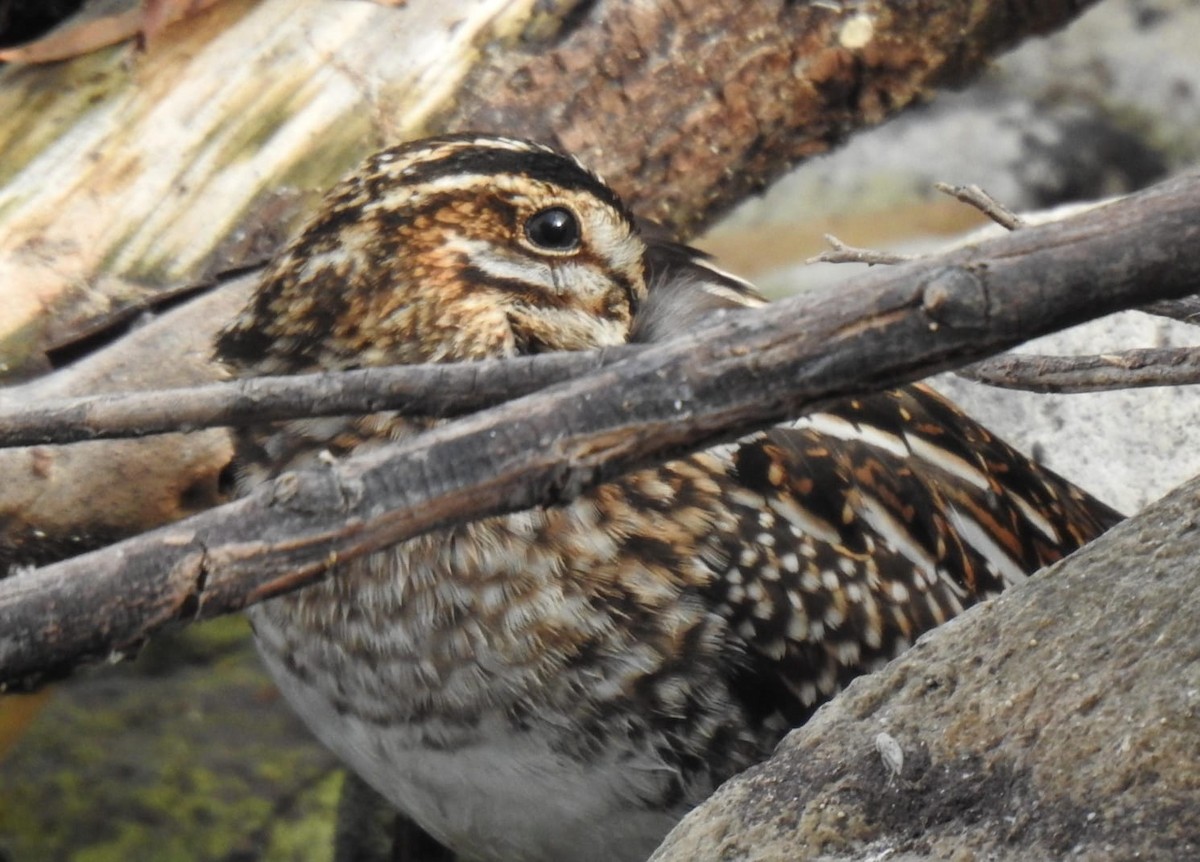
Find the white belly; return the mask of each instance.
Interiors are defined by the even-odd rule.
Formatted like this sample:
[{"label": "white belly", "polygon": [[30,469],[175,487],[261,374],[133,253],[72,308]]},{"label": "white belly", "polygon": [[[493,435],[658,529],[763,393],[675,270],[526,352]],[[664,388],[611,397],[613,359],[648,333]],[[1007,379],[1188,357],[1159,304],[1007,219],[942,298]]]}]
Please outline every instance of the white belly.
[{"label": "white belly", "polygon": [[646,859],[682,814],[682,809],[667,811],[644,810],[641,799],[659,799],[674,775],[672,768],[643,747],[627,745],[580,760],[553,749],[552,734],[517,729],[502,715],[487,715],[469,729],[437,727],[433,723],[380,725],[338,713],[324,695],[297,678],[267,653],[263,657],[289,703],[303,716],[316,735],[360,776],[439,841],[466,858],[487,862],[592,862],[639,862]]}]

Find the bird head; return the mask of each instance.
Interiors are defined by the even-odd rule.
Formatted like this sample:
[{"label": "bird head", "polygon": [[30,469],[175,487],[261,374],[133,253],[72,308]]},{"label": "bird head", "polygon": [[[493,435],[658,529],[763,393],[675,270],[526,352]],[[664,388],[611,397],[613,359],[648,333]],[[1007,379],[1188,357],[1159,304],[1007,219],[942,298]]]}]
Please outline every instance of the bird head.
[{"label": "bird head", "polygon": [[539,144],[494,136],[459,135],[422,140],[381,151],[330,191],[318,213],[267,270],[246,309],[218,338],[218,355],[234,367],[255,374],[505,357],[546,351],[585,349],[626,342],[636,310],[646,297],[646,245],[616,194],[577,161]]}]

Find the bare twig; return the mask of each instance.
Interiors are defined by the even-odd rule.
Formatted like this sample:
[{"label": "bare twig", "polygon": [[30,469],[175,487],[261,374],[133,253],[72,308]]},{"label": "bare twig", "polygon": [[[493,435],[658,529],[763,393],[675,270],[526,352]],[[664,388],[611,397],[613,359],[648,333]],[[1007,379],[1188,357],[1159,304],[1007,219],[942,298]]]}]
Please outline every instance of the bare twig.
[{"label": "bare twig", "polygon": [[437,527],[569,499],[588,487],[636,467],[718,442],[836,398],[908,381],[1014,345],[1020,341],[1151,299],[1184,296],[1200,278],[1200,177],[1181,177],[1138,195],[1057,223],[1029,228],[916,264],[879,270],[763,308],[744,312],[569,383],[444,425],[420,436],[316,471],[285,475],[244,499],[105,549],[0,581],[0,685],[27,685],[91,658],[124,654],[166,624],[215,616],[311,582],[338,564]]},{"label": "bare twig", "polygon": [[0,448],[131,437],[294,418],[395,410],[411,415],[450,417],[487,407],[608,366],[643,349],[633,345],[586,353],[549,354],[503,361],[361,369],[354,371],[245,379],[176,389],[119,393],[0,405]]},{"label": "bare twig", "polygon": [[998,201],[978,185],[956,185],[937,181],[934,186],[937,190],[953,197],[973,207],[1004,228],[1011,231],[1025,226],[1026,222]]},{"label": "bare twig", "polygon": [[1192,384],[1200,382],[1200,348],[1130,350],[1113,354],[1080,356],[1058,356],[1019,354],[992,357],[959,370],[958,374],[964,378],[994,386],[1043,393],[1081,393],[1133,388]]},{"label": "bare twig", "polygon": [[[934,188],[977,209],[1001,227],[1011,231],[1027,226],[1028,222],[1002,204],[977,184],[959,185],[936,181]],[[924,256],[887,252],[850,246],[832,234],[825,234],[824,238],[832,248],[807,259],[804,263],[864,263],[870,265],[891,265],[919,260]],[[1137,308],[1142,312],[1200,326],[1200,295],[1160,301]],[[1175,385],[1170,383],[1131,382],[1128,387],[1164,385]],[[1001,381],[983,380],[978,381],[998,386],[1009,386]],[[970,379],[976,379],[973,374],[982,372],[971,371],[961,375]],[[1125,388],[1114,383],[1110,385],[1104,384],[1105,388]],[[1007,388],[1028,388],[1015,383]],[[1069,390],[1047,389],[1034,391],[1065,391]],[[1096,391],[1088,389],[1076,391]]]},{"label": "bare twig", "polygon": [[[893,265],[918,260],[925,256],[887,252],[850,246],[832,234],[825,234],[824,238],[831,248],[807,259],[805,263],[864,263],[870,265]],[[1025,222],[977,185],[954,185],[943,182],[936,182],[936,189],[974,207],[1005,228],[1011,231],[1023,226]]]},{"label": "bare twig", "polygon": [[822,263],[864,263],[870,265],[894,265],[918,260],[920,256],[886,252],[849,246],[832,234],[825,234],[824,238],[832,248],[807,259],[805,264]]},{"label": "bare twig", "polygon": [[[119,393],[8,404],[0,397],[0,448],[125,438],[277,420],[385,410],[442,418],[482,409],[594,371],[629,357],[642,348],[630,345],[597,352],[547,355],[460,365],[437,365],[366,369],[344,372],[247,379],[175,389]],[[1070,357],[1019,355],[992,358],[960,370],[959,376],[994,386],[1040,392],[1077,392],[1196,383],[1190,351],[1137,350],[1100,356]],[[926,256],[895,255],[850,247],[829,235],[835,249],[825,261],[891,264],[917,261]],[[1193,296],[1143,305],[1140,310],[1190,322],[1200,321],[1200,297]]]},{"label": "bare twig", "polygon": [[1176,299],[1159,301],[1139,307],[1140,311],[1178,321],[1196,325],[1200,325],[1200,294]]}]

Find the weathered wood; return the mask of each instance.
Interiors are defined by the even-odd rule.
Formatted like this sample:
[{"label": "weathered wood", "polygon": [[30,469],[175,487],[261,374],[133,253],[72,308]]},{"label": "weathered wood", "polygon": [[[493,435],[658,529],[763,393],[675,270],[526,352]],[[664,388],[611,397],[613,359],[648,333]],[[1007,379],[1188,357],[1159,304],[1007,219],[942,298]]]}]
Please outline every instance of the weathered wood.
[{"label": "weathered wood", "polygon": [[759,310],[727,313],[727,319],[569,383],[439,427],[413,439],[317,472],[288,474],[242,500],[103,550],[0,582],[0,683],[19,686],[93,658],[126,652],[163,625],[225,613],[312,581],[344,559],[365,554],[435,527],[571,498],[582,489],[633,467],[711,443],[798,413],[824,401],[901,382],[1013,345],[1024,339],[1152,299],[1186,296],[1200,277],[1200,176],[1184,177],[1061,222],[1038,226],[915,264],[871,272],[849,284],[814,292]]},{"label": "weathered wood", "polygon": [[273,247],[303,210],[297,206],[279,208],[275,194],[285,188],[324,189],[372,148],[425,133],[431,112],[452,98],[478,58],[477,47],[508,38],[535,5],[529,0],[467,0],[453,4],[415,0],[400,8],[322,0],[228,0],[164,33],[147,54],[135,54],[132,42],[56,65],[0,69],[0,309],[0,363],[14,368],[51,345],[168,285],[203,281],[209,273],[261,253],[254,237],[269,234],[265,247]]}]

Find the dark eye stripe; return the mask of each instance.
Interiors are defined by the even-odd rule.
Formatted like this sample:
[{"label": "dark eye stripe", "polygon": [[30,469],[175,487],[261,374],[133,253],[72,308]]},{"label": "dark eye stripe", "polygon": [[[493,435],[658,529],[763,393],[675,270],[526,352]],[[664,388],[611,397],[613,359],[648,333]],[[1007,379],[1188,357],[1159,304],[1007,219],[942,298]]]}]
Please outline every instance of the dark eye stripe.
[{"label": "dark eye stripe", "polygon": [[551,308],[570,308],[573,301],[571,297],[565,295],[561,296],[549,291],[539,284],[518,279],[498,276],[473,265],[467,265],[461,271],[462,280],[465,284],[502,290],[530,307]]}]

